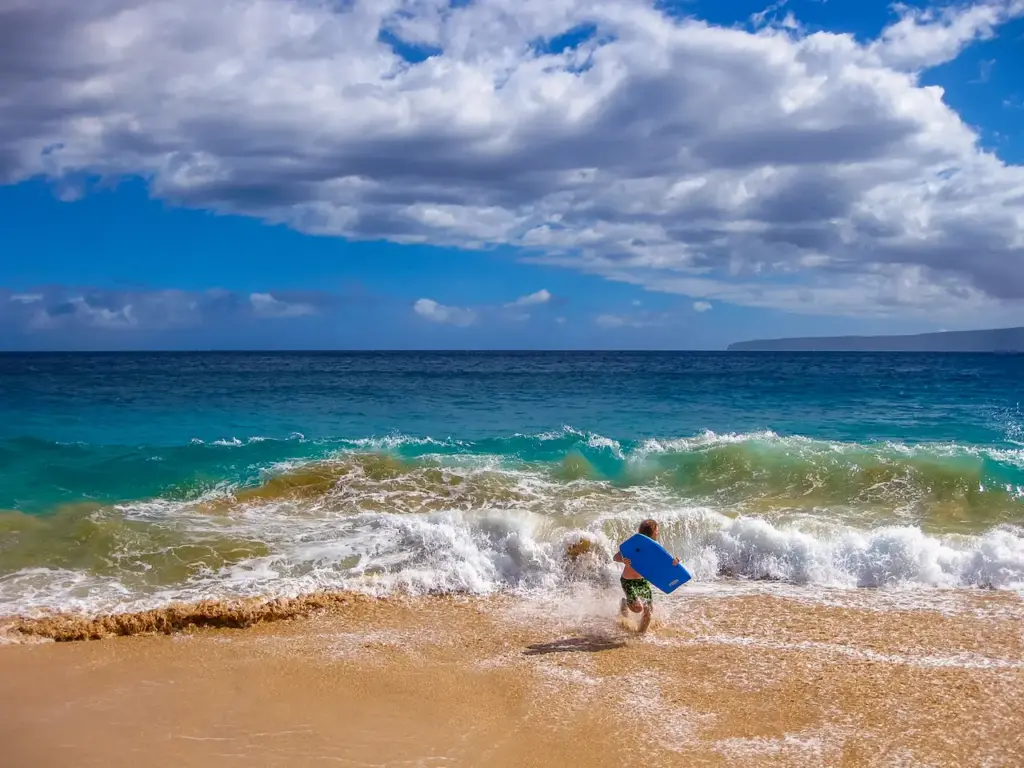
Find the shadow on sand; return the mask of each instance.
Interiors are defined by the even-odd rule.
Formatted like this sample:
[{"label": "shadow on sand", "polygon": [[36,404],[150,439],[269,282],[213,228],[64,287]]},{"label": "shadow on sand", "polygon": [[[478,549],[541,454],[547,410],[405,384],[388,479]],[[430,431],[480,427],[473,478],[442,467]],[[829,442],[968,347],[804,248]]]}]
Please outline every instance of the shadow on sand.
[{"label": "shadow on sand", "polygon": [[547,643],[532,644],[524,651],[524,655],[539,655],[557,653],[595,653],[627,647],[626,642],[600,637],[577,637],[563,639]]}]

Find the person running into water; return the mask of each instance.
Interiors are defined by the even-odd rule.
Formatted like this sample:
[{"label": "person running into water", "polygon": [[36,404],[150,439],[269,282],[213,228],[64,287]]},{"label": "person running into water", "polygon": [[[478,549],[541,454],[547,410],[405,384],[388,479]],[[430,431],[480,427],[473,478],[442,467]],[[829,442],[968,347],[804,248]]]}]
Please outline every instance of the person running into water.
[{"label": "person running into water", "polygon": [[[643,613],[639,627],[639,632],[645,633],[651,621],[653,610],[653,596],[650,583],[642,576],[632,568],[630,559],[622,555],[621,548],[613,557],[614,561],[625,565],[620,581],[625,596],[621,601],[620,612],[623,617],[627,616],[629,611],[636,613]],[[640,524],[638,532],[656,541],[658,537],[658,523],[651,519],[647,519]],[[673,566],[679,565],[679,558],[674,558]]]}]

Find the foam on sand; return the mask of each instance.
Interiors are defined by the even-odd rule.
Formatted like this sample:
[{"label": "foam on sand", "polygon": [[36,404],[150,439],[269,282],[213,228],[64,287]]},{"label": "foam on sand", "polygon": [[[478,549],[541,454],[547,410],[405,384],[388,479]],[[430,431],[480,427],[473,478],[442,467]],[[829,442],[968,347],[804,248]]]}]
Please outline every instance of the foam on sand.
[{"label": "foam on sand", "polygon": [[[1017,616],[976,616],[968,609],[952,616],[934,611],[876,611],[823,605],[763,594],[725,596],[696,593],[665,608],[651,635],[636,638],[615,628],[613,593],[596,590],[590,598],[567,593],[562,602],[529,603],[515,597],[380,599],[347,597],[297,621],[264,622],[240,632],[214,628],[191,632],[188,643],[158,638],[127,638],[63,647],[31,645],[0,648],[0,698],[20,702],[0,724],[6,758],[14,765],[55,764],[72,752],[79,762],[129,767],[145,752],[149,765],[213,764],[229,754],[273,764],[300,765],[321,762],[521,766],[541,755],[551,764],[598,766],[643,758],[648,766],[728,763],[755,766],[890,765],[894,755],[907,764],[1018,764],[1024,753],[1020,740],[1019,700],[1024,693],[1024,655]],[[1013,593],[964,593],[967,602],[1020,604]]]}]

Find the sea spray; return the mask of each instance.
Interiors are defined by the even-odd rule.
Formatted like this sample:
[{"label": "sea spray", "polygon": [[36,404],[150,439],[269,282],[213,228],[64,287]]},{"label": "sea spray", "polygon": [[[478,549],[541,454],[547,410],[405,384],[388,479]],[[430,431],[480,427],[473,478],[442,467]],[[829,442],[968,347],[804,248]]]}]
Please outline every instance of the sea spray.
[{"label": "sea spray", "polygon": [[[266,501],[238,505],[229,514],[205,515],[183,502],[163,506],[162,519],[181,538],[208,536],[211,524],[223,541],[257,541],[263,552],[231,550],[236,556],[226,559],[209,549],[170,547],[167,555],[193,558],[176,570],[139,570],[152,546],[146,538],[118,542],[117,558],[99,563],[69,562],[61,568],[46,564],[53,558],[43,551],[34,565],[23,563],[0,576],[0,614],[32,615],[41,610],[94,613],[157,608],[174,602],[245,597],[295,597],[323,590],[353,590],[371,594],[500,593],[555,594],[570,582],[612,587],[619,571],[609,560],[616,544],[630,534],[643,517],[654,515],[662,522],[662,541],[688,564],[698,582],[713,583],[731,579],[758,580],[835,587],[1024,589],[1024,538],[1013,528],[997,528],[980,535],[930,535],[913,526],[888,526],[860,529],[829,521],[774,523],[761,517],[730,516],[703,506],[658,506],[649,499],[639,506],[620,502],[619,509],[551,516],[512,507],[421,512],[311,512],[293,501]],[[132,518],[138,511],[129,505],[121,512]]]}]

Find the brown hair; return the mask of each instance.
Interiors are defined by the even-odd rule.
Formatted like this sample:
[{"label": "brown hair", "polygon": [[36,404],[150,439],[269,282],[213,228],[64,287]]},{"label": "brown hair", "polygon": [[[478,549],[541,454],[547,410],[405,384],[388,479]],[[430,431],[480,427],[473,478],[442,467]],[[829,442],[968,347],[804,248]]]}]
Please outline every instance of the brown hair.
[{"label": "brown hair", "polygon": [[657,539],[658,529],[658,523],[652,519],[647,519],[642,522],[639,527],[638,532],[653,539]]}]

